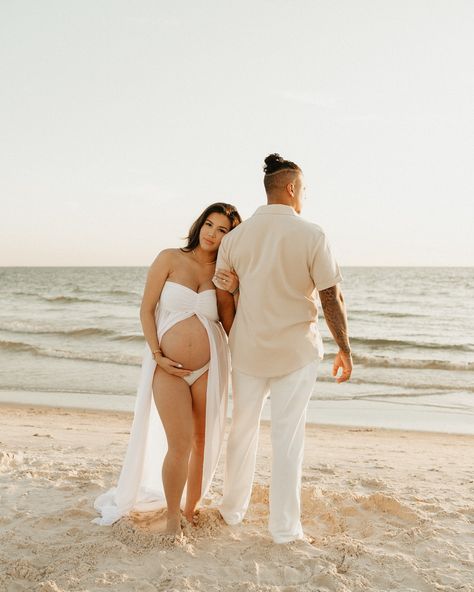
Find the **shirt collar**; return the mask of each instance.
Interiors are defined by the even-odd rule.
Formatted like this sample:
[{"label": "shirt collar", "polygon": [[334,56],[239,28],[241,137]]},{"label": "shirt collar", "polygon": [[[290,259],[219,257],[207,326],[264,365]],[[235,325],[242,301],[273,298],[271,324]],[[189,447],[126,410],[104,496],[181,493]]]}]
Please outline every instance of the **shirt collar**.
[{"label": "shirt collar", "polygon": [[258,207],[254,214],[254,215],[265,214],[274,214],[283,215],[298,216],[294,209],[290,206],[282,204],[268,204]]}]

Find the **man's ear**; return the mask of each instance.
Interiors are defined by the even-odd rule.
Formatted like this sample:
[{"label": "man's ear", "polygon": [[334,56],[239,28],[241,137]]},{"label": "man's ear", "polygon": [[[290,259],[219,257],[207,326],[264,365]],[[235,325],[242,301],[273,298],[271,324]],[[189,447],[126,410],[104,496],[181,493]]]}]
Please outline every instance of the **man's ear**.
[{"label": "man's ear", "polygon": [[294,191],[295,187],[294,183],[289,183],[286,187],[287,192],[288,192],[291,197],[294,197]]}]

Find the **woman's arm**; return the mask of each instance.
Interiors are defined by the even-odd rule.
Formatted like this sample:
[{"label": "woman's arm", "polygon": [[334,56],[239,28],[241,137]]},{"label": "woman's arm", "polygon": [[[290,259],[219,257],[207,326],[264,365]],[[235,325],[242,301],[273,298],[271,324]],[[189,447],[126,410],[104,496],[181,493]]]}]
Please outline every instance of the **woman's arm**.
[{"label": "woman's arm", "polygon": [[155,314],[156,306],[160,298],[163,287],[172,269],[173,255],[173,250],[169,249],[161,252],[151,266],[149,270],[142,300],[140,311],[140,318],[145,338],[151,350],[154,359],[158,366],[170,374],[180,377],[188,376],[191,370],[183,369],[182,365],[162,355],[157,335],[157,330],[155,318]]},{"label": "woman's arm", "polygon": [[159,344],[157,336],[157,329],[155,319],[155,311],[165,282],[171,270],[172,254],[172,250],[164,250],[156,258],[149,269],[140,310],[140,318],[144,336],[152,352],[159,350]]},{"label": "woman's arm", "polygon": [[217,302],[219,318],[224,328],[225,332],[229,335],[234,320],[235,314],[236,306],[234,298],[229,292],[225,290],[217,289],[216,292],[217,298]]},{"label": "woman's arm", "polygon": [[234,319],[239,297],[239,279],[237,275],[234,271],[230,271],[223,269],[217,269],[213,279],[214,283],[218,289],[216,290],[219,318],[227,334],[229,334]]}]

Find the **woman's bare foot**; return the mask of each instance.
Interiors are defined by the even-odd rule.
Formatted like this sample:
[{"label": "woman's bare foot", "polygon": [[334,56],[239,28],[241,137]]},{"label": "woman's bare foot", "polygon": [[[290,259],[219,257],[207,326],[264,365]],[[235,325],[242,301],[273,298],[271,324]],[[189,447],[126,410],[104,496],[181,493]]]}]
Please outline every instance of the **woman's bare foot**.
[{"label": "woman's bare foot", "polygon": [[181,513],[174,515],[170,515],[164,510],[160,510],[155,512],[130,512],[130,518],[135,526],[144,531],[158,535],[175,536],[179,536],[182,531],[181,522]]},{"label": "woman's bare foot", "polygon": [[181,516],[178,512],[178,514],[168,514],[167,516],[166,527],[163,534],[168,535],[178,535],[182,533],[181,524]]},{"label": "woman's bare foot", "polygon": [[192,511],[185,511],[184,510],[183,515],[189,524],[195,525],[197,524],[200,511],[196,509]]},{"label": "woman's bare foot", "polygon": [[145,512],[130,512],[130,518],[134,525],[142,530],[149,532],[156,532],[163,531],[166,523],[166,512],[162,510],[157,511]]}]

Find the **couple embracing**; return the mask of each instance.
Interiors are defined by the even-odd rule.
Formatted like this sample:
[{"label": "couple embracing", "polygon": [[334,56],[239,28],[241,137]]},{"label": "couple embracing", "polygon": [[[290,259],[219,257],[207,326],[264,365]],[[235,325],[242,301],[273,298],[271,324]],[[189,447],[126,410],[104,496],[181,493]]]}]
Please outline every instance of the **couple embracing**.
[{"label": "couple embracing", "polygon": [[338,285],[342,278],[322,228],[299,217],[305,190],[301,167],[273,153],[265,159],[264,176],[267,204],[258,208],[252,217],[243,222],[235,207],[219,202],[208,207],[191,227],[186,248],[161,251],[149,270],[140,313],[146,345],[129,444],[117,486],[98,497],[94,505],[101,515],[95,522],[108,525],[133,512],[151,512],[167,507],[166,534],[180,534],[182,519],[193,523],[199,503],[209,490],[223,442],[232,360],[232,423],[227,443],[223,497],[218,508],[227,525],[242,522],[250,501],[255,466],[260,418],[265,399],[271,394],[272,473],[271,477],[269,531],[275,543],[286,543],[303,537],[300,515],[300,492],[306,411],[323,354],[322,343],[317,326],[316,290],[318,291],[327,324],[339,349],[334,361],[333,374],[340,383],[350,378],[352,365],[344,301]]}]

